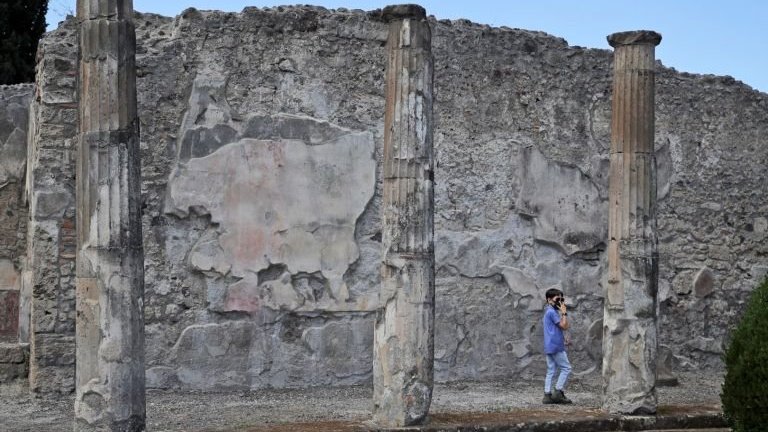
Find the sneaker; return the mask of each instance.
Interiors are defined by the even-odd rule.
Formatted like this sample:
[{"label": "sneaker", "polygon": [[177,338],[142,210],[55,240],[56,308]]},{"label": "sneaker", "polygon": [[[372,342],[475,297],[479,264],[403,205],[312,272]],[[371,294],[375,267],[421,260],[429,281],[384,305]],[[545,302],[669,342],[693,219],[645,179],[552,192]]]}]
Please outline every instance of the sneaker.
[{"label": "sneaker", "polygon": [[544,404],[554,404],[555,402],[552,397],[552,393],[545,393],[542,402]]},{"label": "sneaker", "polygon": [[565,396],[563,391],[555,389],[552,395],[552,401],[557,404],[572,404],[572,401]]}]

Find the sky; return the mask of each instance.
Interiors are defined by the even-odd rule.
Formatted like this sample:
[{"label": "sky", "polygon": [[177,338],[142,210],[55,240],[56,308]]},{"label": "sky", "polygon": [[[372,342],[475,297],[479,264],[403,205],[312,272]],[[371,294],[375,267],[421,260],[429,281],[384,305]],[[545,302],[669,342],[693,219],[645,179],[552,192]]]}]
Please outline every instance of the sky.
[{"label": "sky", "polygon": [[[594,48],[610,49],[605,37],[613,32],[633,30],[653,30],[661,34],[663,39],[656,51],[656,56],[664,65],[685,72],[704,74],[729,75],[762,92],[768,91],[768,1],[757,0],[474,0],[404,0],[400,3],[417,3],[439,19],[452,19],[465,18],[481,24],[542,31],[566,39],[570,45]],[[206,10],[240,11],[247,6],[261,7],[294,4],[289,0],[275,2],[251,0],[134,0],[134,10],[175,16],[188,7]],[[325,0],[301,0],[301,4],[311,3],[331,9],[340,8],[371,10],[399,3],[395,0],[386,1],[364,0],[331,1]],[[76,0],[50,0],[47,20],[50,31],[68,14],[74,14]]]}]

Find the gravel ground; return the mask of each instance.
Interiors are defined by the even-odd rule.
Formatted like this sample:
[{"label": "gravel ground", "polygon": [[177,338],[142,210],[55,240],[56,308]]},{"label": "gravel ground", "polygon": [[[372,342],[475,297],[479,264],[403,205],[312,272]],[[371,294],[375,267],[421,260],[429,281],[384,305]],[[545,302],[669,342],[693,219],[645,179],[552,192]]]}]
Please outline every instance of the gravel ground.
[{"label": "gravel ground", "polygon": [[[217,393],[162,391],[152,390],[147,393],[148,430],[153,432],[166,431],[229,431],[264,430],[282,423],[306,423],[320,420],[331,421],[362,421],[370,418],[372,389],[368,386],[335,388],[317,388],[297,390],[270,390],[234,393]],[[493,382],[456,382],[436,385],[431,412],[436,414],[477,413],[494,413],[520,409],[566,416],[571,412],[590,410],[599,408],[599,377],[575,379],[569,383],[566,393],[575,403],[571,406],[541,405],[541,382],[514,382],[501,380]],[[0,432],[57,432],[70,430],[73,410],[73,396],[59,397],[42,397],[6,391],[0,397]],[[719,396],[723,375],[685,373],[677,375],[681,384],[676,387],[663,387],[659,389],[659,405],[703,405],[719,407]],[[281,430],[299,430],[284,424]]]}]

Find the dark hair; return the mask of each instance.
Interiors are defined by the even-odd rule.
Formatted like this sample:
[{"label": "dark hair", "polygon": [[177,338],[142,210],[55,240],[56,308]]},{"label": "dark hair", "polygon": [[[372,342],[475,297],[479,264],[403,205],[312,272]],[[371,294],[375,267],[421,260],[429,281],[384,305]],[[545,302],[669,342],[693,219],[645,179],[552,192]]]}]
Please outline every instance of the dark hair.
[{"label": "dark hair", "polygon": [[547,300],[556,296],[563,296],[563,292],[560,290],[555,288],[551,288],[546,291],[545,296]]}]

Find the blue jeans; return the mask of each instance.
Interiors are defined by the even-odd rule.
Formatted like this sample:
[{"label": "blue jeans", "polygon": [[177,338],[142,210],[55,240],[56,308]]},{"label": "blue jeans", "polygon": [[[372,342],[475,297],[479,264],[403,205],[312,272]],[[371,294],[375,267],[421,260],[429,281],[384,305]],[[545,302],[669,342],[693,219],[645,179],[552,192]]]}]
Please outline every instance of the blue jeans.
[{"label": "blue jeans", "polygon": [[565,351],[562,351],[554,354],[546,354],[547,366],[547,371],[545,379],[545,393],[551,393],[552,381],[556,371],[556,367],[560,369],[560,373],[554,389],[562,391],[569,375],[572,369],[569,360]]}]

